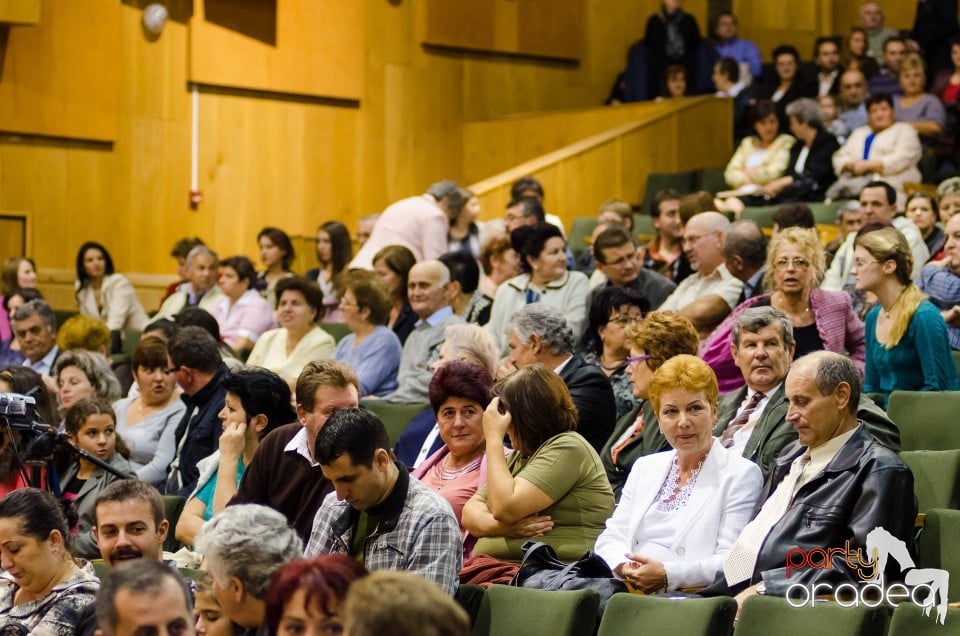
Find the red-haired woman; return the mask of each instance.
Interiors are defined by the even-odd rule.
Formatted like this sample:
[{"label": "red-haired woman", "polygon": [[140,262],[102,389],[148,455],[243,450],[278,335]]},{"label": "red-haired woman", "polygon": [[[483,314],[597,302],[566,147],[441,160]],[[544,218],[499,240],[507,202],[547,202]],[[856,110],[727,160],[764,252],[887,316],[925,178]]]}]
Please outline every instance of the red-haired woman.
[{"label": "red-haired woman", "polygon": [[265,618],[271,636],[299,634],[304,633],[326,634],[341,633],[343,625],[341,610],[351,583],[369,574],[364,566],[348,556],[340,554],[327,554],[311,559],[296,560],[286,564],[274,573],[265,600],[266,607]]}]

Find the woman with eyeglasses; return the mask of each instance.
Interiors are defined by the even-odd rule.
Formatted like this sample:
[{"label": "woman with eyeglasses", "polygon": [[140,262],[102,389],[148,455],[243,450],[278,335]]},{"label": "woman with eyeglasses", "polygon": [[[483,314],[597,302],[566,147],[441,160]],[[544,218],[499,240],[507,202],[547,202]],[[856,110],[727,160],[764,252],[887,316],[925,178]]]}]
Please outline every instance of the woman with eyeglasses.
[{"label": "woman with eyeglasses", "polygon": [[862,373],[865,358],[864,325],[852,308],[850,295],[845,292],[831,292],[818,289],[824,273],[825,256],[823,247],[815,230],[795,227],[778,232],[770,242],[764,279],[765,293],[742,302],[709,337],[700,350],[701,357],[712,367],[718,378],[721,394],[735,390],[745,385],[742,373],[733,360],[731,349],[733,324],[737,316],[746,308],[756,306],[771,306],[785,314],[792,322],[796,344],[795,359],[816,350],[827,350],[847,355]]},{"label": "woman with eyeglasses", "polygon": [[583,343],[585,361],[599,367],[610,381],[616,401],[618,419],[631,410],[636,404],[629,376],[626,371],[629,348],[627,344],[626,333],[628,328],[642,320],[644,311],[649,309],[649,301],[640,293],[624,287],[611,286],[604,288],[593,294],[588,315],[588,324]]},{"label": "woman with eyeglasses", "polygon": [[859,235],[855,240],[854,265],[851,271],[857,291],[874,293],[879,303],[868,311],[866,319],[866,344],[867,356],[863,392],[882,392],[885,406],[890,393],[896,390],[943,391],[960,389],[960,380],[952,357],[946,325],[937,307],[929,301],[911,279],[913,260],[911,249],[902,234],[894,228],[884,228]]},{"label": "woman with eyeglasses", "polygon": [[642,321],[628,327],[625,339],[630,353],[626,360],[626,370],[636,405],[618,420],[613,433],[601,451],[601,461],[615,495],[619,499],[621,491],[634,462],[641,457],[667,450],[670,444],[660,430],[656,412],[650,400],[649,386],[654,373],[668,360],[679,355],[696,355],[699,342],[698,332],[688,319],[673,312],[658,312],[650,312]]}]

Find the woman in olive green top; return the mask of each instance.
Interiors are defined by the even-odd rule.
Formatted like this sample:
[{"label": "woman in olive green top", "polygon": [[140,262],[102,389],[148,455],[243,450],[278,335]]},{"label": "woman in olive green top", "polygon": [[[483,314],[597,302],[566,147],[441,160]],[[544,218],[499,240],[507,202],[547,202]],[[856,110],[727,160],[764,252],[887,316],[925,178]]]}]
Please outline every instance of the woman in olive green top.
[{"label": "woman in olive green top", "polygon": [[[521,545],[532,536],[553,546],[561,560],[574,561],[592,548],[614,508],[614,497],[598,455],[580,434],[576,433],[577,412],[565,385],[558,375],[539,363],[522,368],[494,388],[494,399],[484,413],[483,420],[487,462],[487,485],[471,498],[463,508],[462,525],[479,539],[473,551],[506,561],[518,561],[523,557]],[[505,458],[502,447],[505,434],[509,438],[514,451]]]}]

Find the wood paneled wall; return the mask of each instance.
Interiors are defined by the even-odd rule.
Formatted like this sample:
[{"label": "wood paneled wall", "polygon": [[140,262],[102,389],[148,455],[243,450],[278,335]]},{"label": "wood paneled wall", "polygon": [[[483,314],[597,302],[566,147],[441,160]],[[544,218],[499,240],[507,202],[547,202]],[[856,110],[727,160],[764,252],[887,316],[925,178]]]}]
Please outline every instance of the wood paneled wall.
[{"label": "wood paneled wall", "polygon": [[[434,180],[465,177],[463,124],[520,113],[593,107],[602,102],[624,62],[628,45],[642,36],[645,19],[658,8],[659,0],[582,0],[582,46],[577,64],[484,54],[445,51],[426,46],[424,2],[373,0],[323,0],[338,11],[340,29],[352,20],[353,32],[331,42],[349,50],[362,41],[362,63],[359,77],[317,75],[330,60],[319,42],[301,59],[303,85],[292,86],[288,47],[332,26],[304,8],[321,0],[242,1],[244,11],[262,10],[275,21],[275,50],[264,50],[267,35],[242,44],[236,32],[219,41],[217,55],[234,59],[238,69],[195,63],[201,30],[224,29],[224,24],[204,24],[214,0],[166,0],[171,17],[159,38],[146,37],[141,25],[143,0],[42,0],[40,26],[9,27],[0,84],[0,209],[29,212],[33,236],[26,250],[59,286],[67,286],[77,246],[92,238],[107,244],[118,267],[146,289],[145,304],[174,271],[168,248],[181,236],[200,235],[224,255],[243,253],[257,260],[255,234],[265,224],[281,226],[294,235],[312,236],[318,223],[339,218],[352,227],[359,216],[381,210],[388,202],[423,191]],[[195,210],[190,208],[191,78],[228,87],[201,86],[199,98],[199,181],[205,199]],[[706,0],[688,0],[685,5],[706,28]]]}]

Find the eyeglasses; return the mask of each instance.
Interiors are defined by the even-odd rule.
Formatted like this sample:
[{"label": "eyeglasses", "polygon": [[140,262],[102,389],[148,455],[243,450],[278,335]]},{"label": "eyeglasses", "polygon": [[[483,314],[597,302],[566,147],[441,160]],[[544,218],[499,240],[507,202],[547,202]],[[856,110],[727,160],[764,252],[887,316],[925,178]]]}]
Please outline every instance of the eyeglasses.
[{"label": "eyeglasses", "polygon": [[644,355],[632,356],[628,356],[626,359],[627,364],[636,364],[650,359],[652,356],[648,354],[642,354]]},{"label": "eyeglasses", "polygon": [[853,264],[855,268],[859,270],[863,270],[870,265],[875,264],[879,264],[879,261],[870,261],[855,259]]},{"label": "eyeglasses", "polygon": [[775,269],[784,270],[792,268],[795,269],[807,269],[810,265],[809,261],[803,258],[797,257],[793,258],[781,258],[776,260],[774,264]]},{"label": "eyeglasses", "polygon": [[170,375],[179,371],[183,368],[182,365],[166,368],[163,369],[163,373],[167,375]]},{"label": "eyeglasses", "polygon": [[622,314],[610,319],[609,321],[617,324],[623,327],[640,322],[644,318],[640,312],[636,314],[632,314],[622,315]]}]

